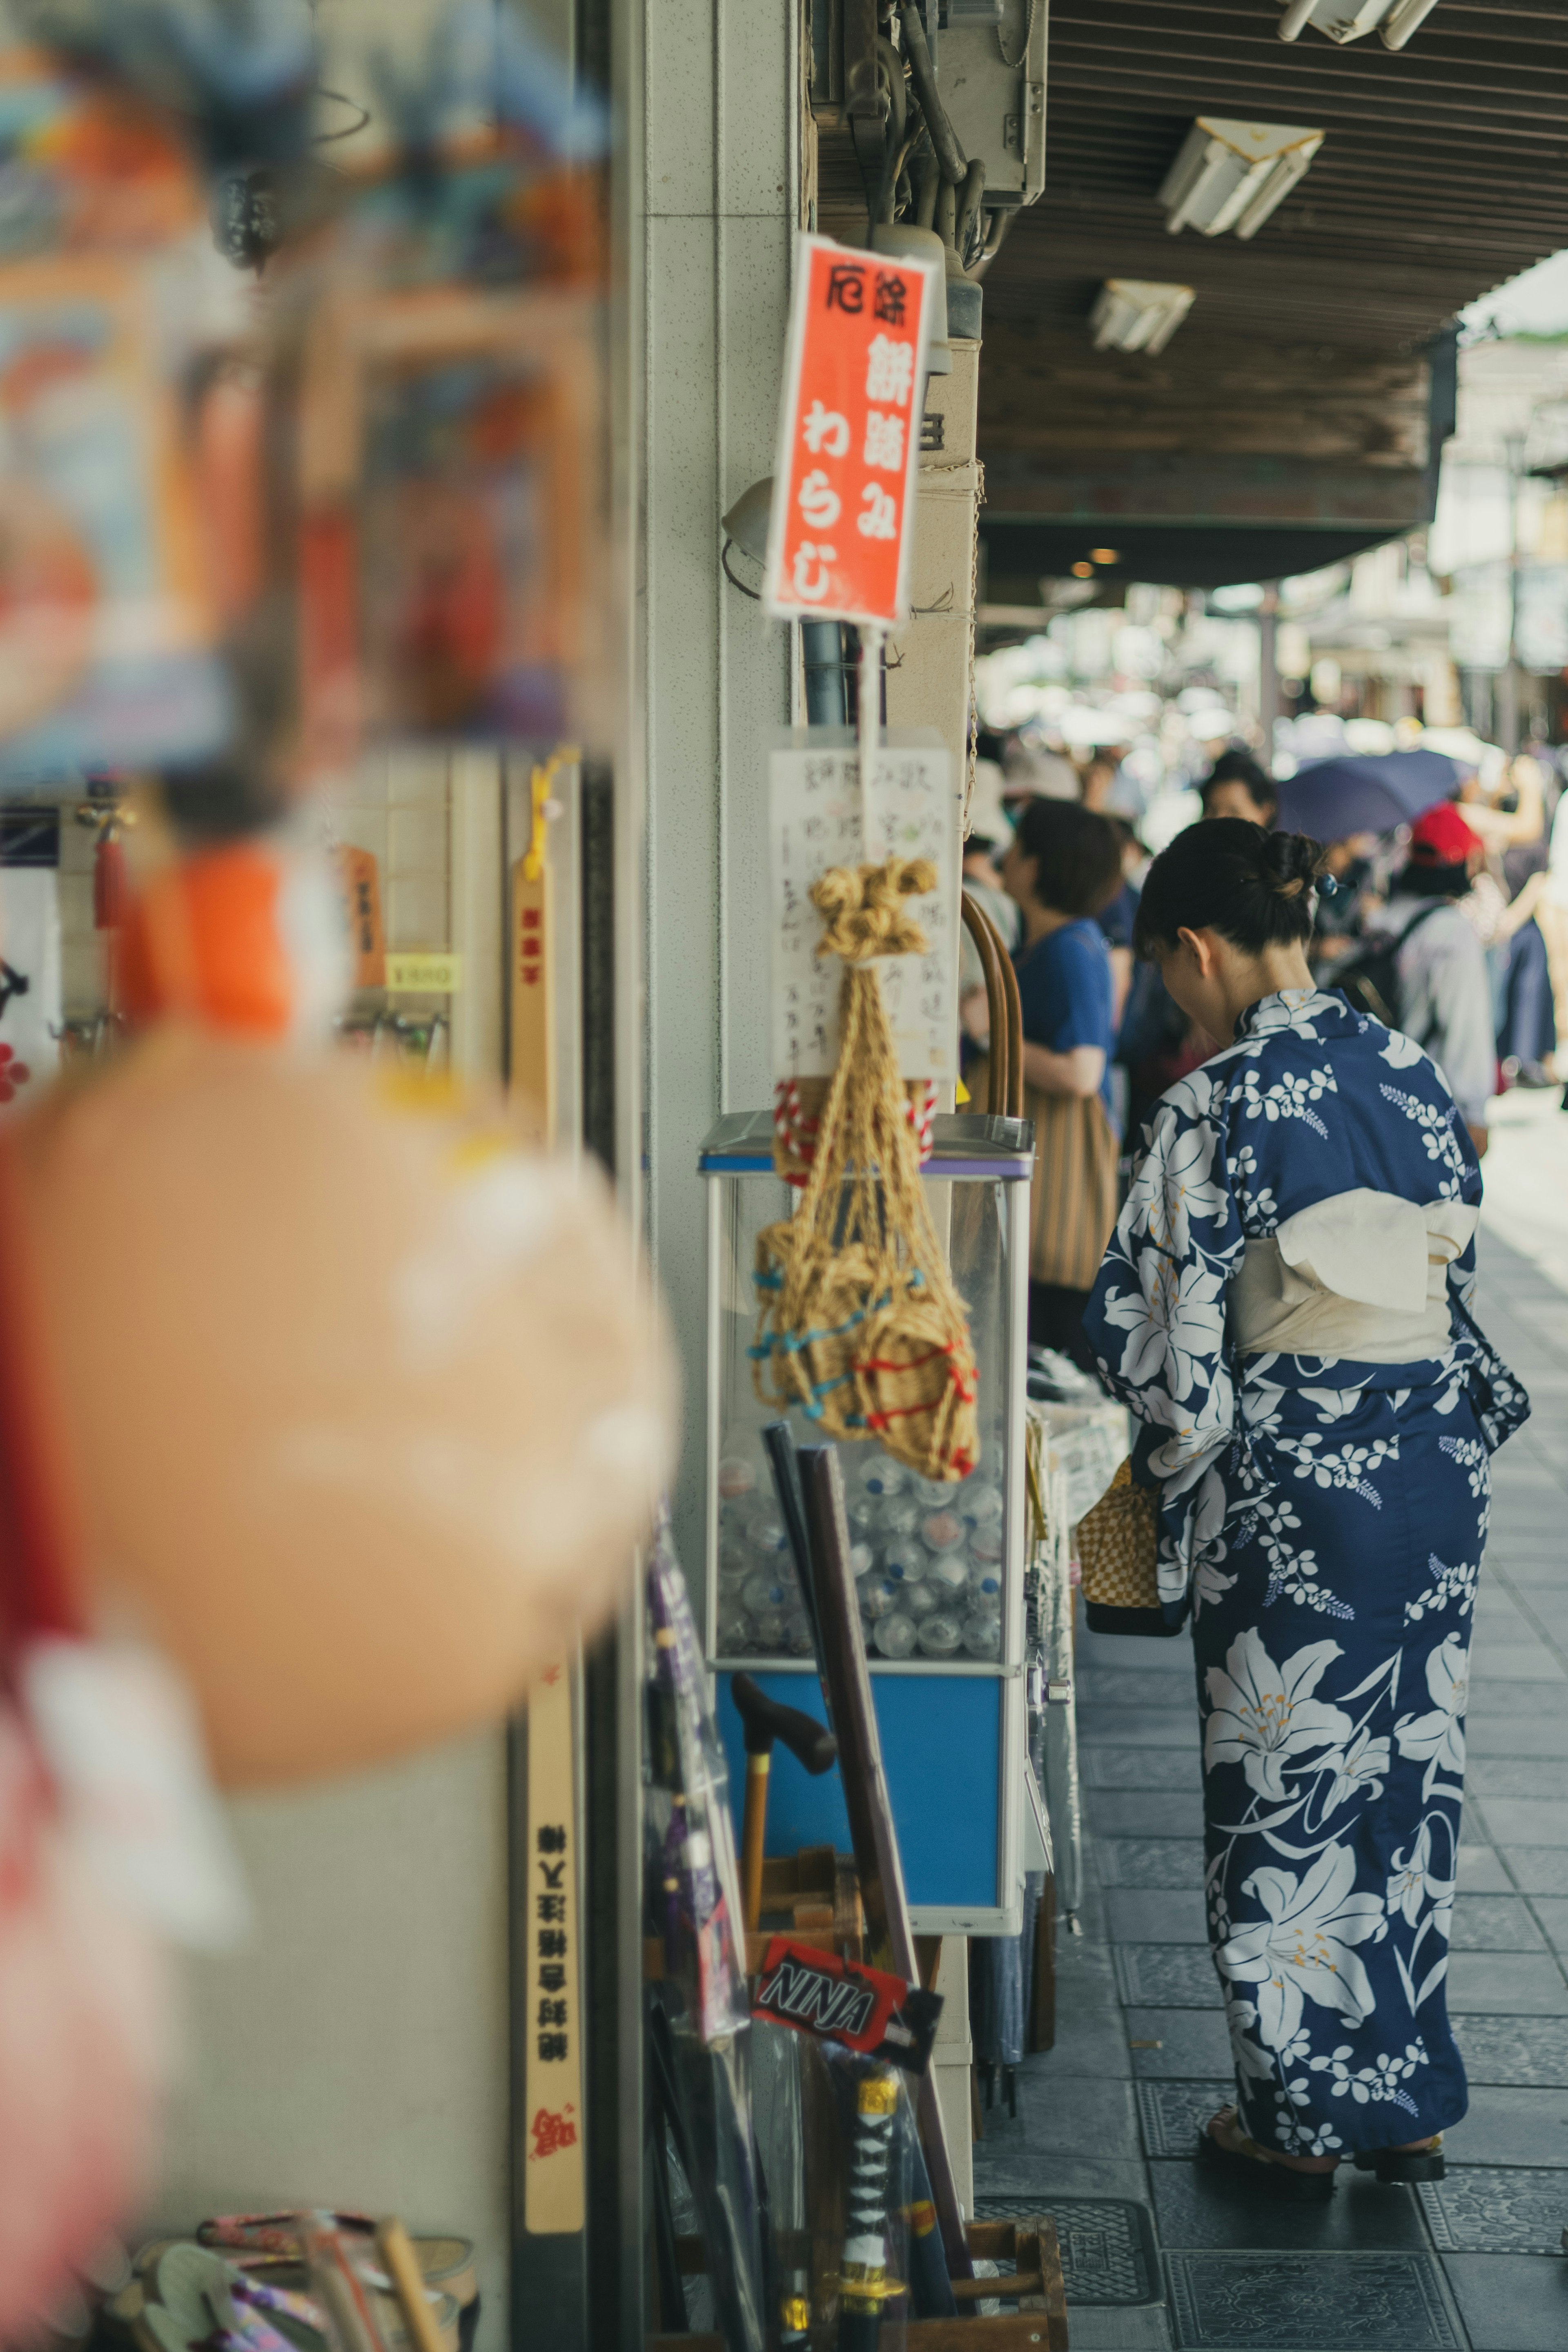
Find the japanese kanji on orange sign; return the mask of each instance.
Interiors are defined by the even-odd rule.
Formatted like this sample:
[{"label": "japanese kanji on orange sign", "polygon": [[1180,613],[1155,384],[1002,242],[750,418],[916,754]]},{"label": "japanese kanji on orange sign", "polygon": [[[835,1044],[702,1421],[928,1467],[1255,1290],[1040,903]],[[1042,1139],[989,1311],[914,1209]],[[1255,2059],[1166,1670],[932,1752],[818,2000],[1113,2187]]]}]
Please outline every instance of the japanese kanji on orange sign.
[{"label": "japanese kanji on orange sign", "polygon": [[798,240],[796,278],[764,593],[775,618],[836,618],[890,627],[905,618],[924,379],[925,347],[935,296],[934,266],[848,248],[821,236],[803,236]]}]

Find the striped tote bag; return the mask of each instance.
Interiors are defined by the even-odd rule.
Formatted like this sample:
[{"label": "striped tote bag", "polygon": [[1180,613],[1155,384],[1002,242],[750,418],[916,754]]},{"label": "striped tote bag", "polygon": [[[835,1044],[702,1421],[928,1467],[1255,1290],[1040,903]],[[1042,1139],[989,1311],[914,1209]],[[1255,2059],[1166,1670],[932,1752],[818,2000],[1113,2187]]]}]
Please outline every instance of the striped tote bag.
[{"label": "striped tote bag", "polygon": [[1031,1184],[1030,1279],[1075,1290],[1088,1290],[1094,1281],[1117,1214],[1118,1144],[1099,1094],[1087,1098],[1056,1096],[1028,1088],[1024,1109],[1035,1127],[1036,1158]]}]

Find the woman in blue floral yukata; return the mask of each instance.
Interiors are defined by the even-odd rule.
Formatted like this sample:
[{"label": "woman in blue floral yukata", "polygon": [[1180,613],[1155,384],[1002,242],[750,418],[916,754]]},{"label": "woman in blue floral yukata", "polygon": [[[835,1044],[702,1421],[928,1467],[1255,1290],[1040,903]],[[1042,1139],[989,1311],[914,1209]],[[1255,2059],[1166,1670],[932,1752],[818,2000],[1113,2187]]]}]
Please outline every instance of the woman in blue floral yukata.
[{"label": "woman in blue floral yukata", "polygon": [[1440,2132],[1466,2113],[1466,2079],[1446,2014],[1445,1981],[1459,1833],[1469,1643],[1489,1509],[1489,1455],[1526,1418],[1529,1402],[1470,1318],[1480,1173],[1443,1076],[1415,1044],[1313,986],[1306,961],[1320,853],[1312,841],[1222,819],[1193,826],[1153,862],[1141,899],[1137,941],[1184,1012],[1228,1045],[1164,1095],[1145,1131],[1142,1159],[1083,1320],[1111,1386],[1136,1417],[1133,1476],[1158,1493],[1160,1604],[1173,1631],[1191,1614],[1202,1727],[1207,1916],[1236,2062],[1238,2095],[1200,2134],[1200,2155],[1284,2196],[1325,2199],[1344,2156],[1386,2182],[1441,2178]]}]

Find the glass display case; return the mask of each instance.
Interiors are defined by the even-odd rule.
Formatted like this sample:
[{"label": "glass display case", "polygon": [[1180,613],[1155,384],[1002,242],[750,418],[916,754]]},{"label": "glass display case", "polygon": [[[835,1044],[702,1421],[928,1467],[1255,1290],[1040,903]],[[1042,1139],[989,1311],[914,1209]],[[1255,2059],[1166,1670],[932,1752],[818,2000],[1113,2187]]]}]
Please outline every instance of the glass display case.
[{"label": "glass display case", "polygon": [[[931,1214],[968,1312],[978,1377],[979,1457],[976,1470],[956,1485],[925,1480],[871,1440],[840,1445],[863,1629],[912,1907],[922,1932],[1003,1932],[1018,1904],[1024,1746],[1022,1698],[1025,1368],[1031,1128],[1006,1118],[964,1114],[937,1118],[925,1172]],[[743,1668],[794,1704],[820,1713],[810,1632],[760,1435],[778,1412],[758,1401],[753,1376],[758,1297],[754,1277],[758,1230],[789,1214],[797,1195],[773,1171],[770,1113],[728,1116],[708,1136],[698,1164],[708,1186],[708,1333],[706,1631],[709,1661],[719,1678],[720,1724],[739,1739],[726,1685],[728,1672]],[[837,1782],[780,1773],[771,1802],[768,1851],[848,1841]],[[811,1423],[799,1411],[791,1416],[799,1443],[813,1442]]]}]

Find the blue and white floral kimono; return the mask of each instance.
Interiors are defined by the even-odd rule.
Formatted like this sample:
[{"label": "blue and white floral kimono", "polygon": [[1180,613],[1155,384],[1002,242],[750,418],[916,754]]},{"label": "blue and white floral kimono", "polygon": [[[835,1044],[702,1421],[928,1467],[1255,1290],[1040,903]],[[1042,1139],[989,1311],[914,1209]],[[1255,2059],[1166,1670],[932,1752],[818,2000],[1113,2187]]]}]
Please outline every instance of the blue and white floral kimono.
[{"label": "blue and white floral kimono", "polygon": [[1166,1093],[1146,1128],[1145,1152],[1083,1319],[1112,1388],[1139,1420],[1134,1476],[1160,1487],[1160,1600],[1173,1625],[1191,1611],[1202,1724],[1207,1915],[1235,2055],[1242,2126],[1263,2147],[1300,2156],[1401,2146],[1457,2122],[1468,2100],[1444,1994],[1459,1832],[1469,1643],[1490,1500],[1489,1454],[1526,1418],[1529,1402],[1469,1319],[1479,1167],[1442,1076],[1418,1047],[1322,991],[1267,996],[1243,1016],[1236,1042]]}]

